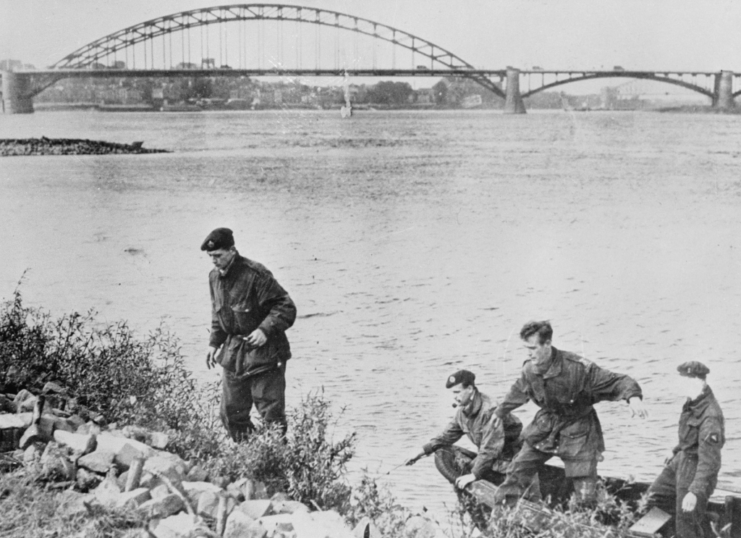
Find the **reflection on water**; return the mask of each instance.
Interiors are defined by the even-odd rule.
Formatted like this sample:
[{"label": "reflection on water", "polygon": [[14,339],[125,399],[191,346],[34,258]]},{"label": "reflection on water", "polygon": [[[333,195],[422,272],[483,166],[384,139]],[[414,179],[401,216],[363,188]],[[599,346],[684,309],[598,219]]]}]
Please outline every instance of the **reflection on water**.
[{"label": "reflection on water", "polygon": [[[94,308],[107,320],[126,319],[143,332],[164,320],[180,336],[189,365],[205,379],[216,375],[203,364],[209,327],[208,260],[198,249],[203,237],[215,226],[233,227],[240,252],[268,266],[298,304],[299,318],[289,333],[295,357],[288,367],[290,402],[309,390],[322,390],[342,412],[340,428],[357,430],[360,440],[355,466],[382,475],[416,451],[453,416],[444,379],[462,366],[476,371],[482,390],[499,398],[515,378],[525,357],[517,335],[524,321],[544,317],[554,322],[556,346],[579,353],[610,369],[631,374],[642,384],[651,418],[632,421],[624,403],[598,405],[608,447],[601,470],[650,480],[659,470],[665,451],[674,445],[681,398],[674,390],[675,365],[694,358],[710,366],[709,380],[725,410],[728,436],[720,484],[741,489],[739,367],[741,231],[739,165],[741,128],[735,117],[622,113],[501,115],[497,113],[362,112],[348,121],[335,113],[295,112],[156,114],[55,113],[2,117],[0,137],[42,136],[102,139],[176,150],[169,155],[8,158],[0,161],[1,295],[7,299],[24,269],[30,268],[23,289],[27,302],[61,313]],[[455,498],[429,459],[384,478],[407,504],[439,508]],[[529,405],[519,412],[525,421],[535,412]]]}]

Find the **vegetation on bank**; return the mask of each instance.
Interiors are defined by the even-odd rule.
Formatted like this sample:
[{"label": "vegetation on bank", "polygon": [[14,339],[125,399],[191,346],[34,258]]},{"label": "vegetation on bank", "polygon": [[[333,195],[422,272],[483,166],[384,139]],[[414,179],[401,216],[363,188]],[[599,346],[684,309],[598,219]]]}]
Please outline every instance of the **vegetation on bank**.
[{"label": "vegetation on bank", "polygon": [[27,139],[0,139],[0,156],[45,155],[78,155],[127,154],[163,153],[167,150],[153,149],[146,149],[142,147],[142,142],[135,142],[131,144],[123,144],[83,139],[51,139],[42,137]]},{"label": "vegetation on bank", "polygon": [[[269,493],[286,492],[293,499],[322,510],[335,509],[353,526],[365,516],[371,519],[384,537],[411,536],[406,526],[412,514],[366,472],[354,485],[347,480],[347,465],[355,452],[355,433],[334,439],[331,407],[320,392],[305,395],[300,405],[288,411],[288,434],[284,439],[277,430],[261,427],[246,441],[238,445],[229,440],[218,418],[219,383],[200,385],[185,367],[178,340],[162,326],[144,338],[138,338],[125,322],[99,324],[94,313],[65,315],[56,319],[43,310],[26,306],[18,290],[11,299],[0,305],[0,392],[12,393],[25,388],[37,394],[49,380],[67,388],[81,413],[102,413],[109,422],[136,425],[167,433],[171,440],[168,449],[204,467],[211,476],[254,479],[265,483]],[[64,494],[30,472],[0,472],[0,536],[66,536],[81,532],[86,536],[122,536],[132,529],[142,529],[143,519],[134,510],[94,508],[83,516],[68,517],[58,510]],[[620,536],[634,516],[627,507],[605,494],[596,510],[557,513],[555,522],[542,529],[532,526],[531,516],[519,509],[495,514],[483,535],[502,538],[561,536]],[[478,533],[469,506],[462,506],[440,525],[453,538],[474,536]],[[614,526],[600,526],[606,520]]]}]

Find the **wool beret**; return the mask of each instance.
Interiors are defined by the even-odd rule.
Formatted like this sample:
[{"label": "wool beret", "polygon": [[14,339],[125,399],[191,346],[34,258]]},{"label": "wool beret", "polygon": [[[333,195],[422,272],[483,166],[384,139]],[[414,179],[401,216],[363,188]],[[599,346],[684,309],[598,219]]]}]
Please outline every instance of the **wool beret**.
[{"label": "wool beret", "polygon": [[472,385],[475,381],[475,374],[469,371],[464,369],[458,371],[449,377],[446,382],[446,388],[451,388],[456,385],[462,383],[466,385]]},{"label": "wool beret", "polygon": [[227,228],[217,228],[210,233],[203,242],[200,248],[203,251],[210,251],[220,249],[227,249],[235,245],[234,244],[233,231]]},{"label": "wool beret", "polygon": [[688,361],[678,366],[677,369],[681,376],[690,377],[694,377],[704,379],[706,375],[710,372],[709,368],[700,362],[696,361]]}]

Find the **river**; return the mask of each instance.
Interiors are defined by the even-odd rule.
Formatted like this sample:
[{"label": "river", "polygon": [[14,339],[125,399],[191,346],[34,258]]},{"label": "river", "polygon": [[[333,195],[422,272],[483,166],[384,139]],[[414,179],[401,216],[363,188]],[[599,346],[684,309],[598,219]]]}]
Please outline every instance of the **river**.
[{"label": "river", "polygon": [[[578,113],[556,112],[509,116],[483,111],[364,111],[344,121],[336,111],[268,111],[236,113],[135,113],[53,112],[0,117],[0,139],[39,136],[145,142],[145,147],[174,150],[171,154],[3,158],[0,162],[0,298],[8,299],[25,269],[24,301],[57,314],[94,309],[107,321],[126,319],[142,335],[164,321],[180,338],[189,367],[202,379],[217,378],[203,363],[209,328],[208,259],[198,245],[215,226],[232,227],[240,253],[266,264],[295,300],[300,317],[289,333],[294,355],[287,368],[289,405],[311,390],[322,390],[340,416],[339,431],[357,430],[359,441],[353,471],[365,466],[410,507],[451,508],[456,498],[429,458],[386,474],[442,428],[454,413],[444,379],[461,367],[473,370],[483,391],[498,399],[516,378],[525,355],[517,334],[524,321],[550,318],[557,347],[582,354],[605,368],[633,375],[643,387],[649,419],[631,419],[625,403],[598,404],[607,446],[601,472],[649,480],[659,472],[665,452],[676,443],[676,424],[683,399],[674,390],[677,364],[699,359],[711,367],[709,381],[724,409],[728,431],[719,485],[741,489],[741,395],[741,352],[735,342],[741,332],[741,123],[738,116],[605,112]],[[525,421],[535,413],[530,403],[517,412]]]}]

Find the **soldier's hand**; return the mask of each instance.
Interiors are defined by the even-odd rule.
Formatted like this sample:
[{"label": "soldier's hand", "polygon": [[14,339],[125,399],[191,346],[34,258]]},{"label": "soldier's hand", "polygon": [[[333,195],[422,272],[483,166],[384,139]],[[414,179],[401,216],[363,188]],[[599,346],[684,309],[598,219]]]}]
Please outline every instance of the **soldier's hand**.
[{"label": "soldier's hand", "polygon": [[455,486],[460,489],[464,489],[467,485],[476,480],[475,474],[467,474],[457,478],[455,482]]},{"label": "soldier's hand", "polygon": [[267,341],[267,337],[263,331],[259,329],[254,330],[251,334],[244,338],[245,342],[252,347],[255,348],[263,346]]},{"label": "soldier's hand", "polygon": [[207,351],[206,363],[208,370],[212,367],[216,366],[216,356],[217,348],[210,346],[208,352]]},{"label": "soldier's hand", "polygon": [[664,460],[664,464],[665,466],[669,465],[674,456],[674,452],[672,451],[670,451],[667,455]]},{"label": "soldier's hand", "polygon": [[630,398],[628,402],[631,412],[631,417],[637,416],[643,419],[647,418],[648,413],[640,397],[635,396]]},{"label": "soldier's hand", "polygon": [[686,512],[690,512],[694,510],[697,502],[697,498],[695,494],[689,491],[684,497],[682,503],[682,510]]},{"label": "soldier's hand", "polygon": [[407,466],[411,466],[415,464],[418,460],[422,458],[425,454],[426,453],[422,452],[418,454],[417,454],[411,458],[405,461],[405,465]]}]

